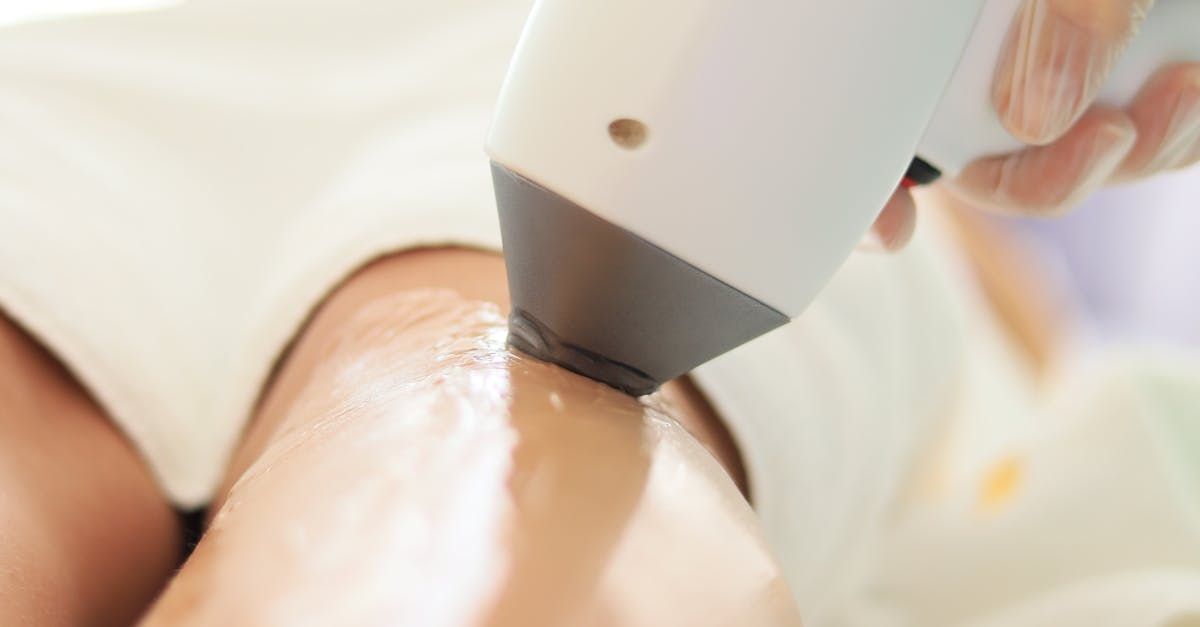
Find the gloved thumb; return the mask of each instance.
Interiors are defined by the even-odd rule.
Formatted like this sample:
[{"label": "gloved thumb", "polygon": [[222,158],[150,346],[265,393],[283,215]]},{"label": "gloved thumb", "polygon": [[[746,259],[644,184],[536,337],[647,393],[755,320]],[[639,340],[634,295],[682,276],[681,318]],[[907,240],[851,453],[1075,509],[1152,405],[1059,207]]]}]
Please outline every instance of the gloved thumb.
[{"label": "gloved thumb", "polygon": [[993,102],[999,116],[1011,133],[1026,144],[1043,145],[1052,142],[1065,134],[1092,104],[1120,56],[1136,33],[1155,0],[1027,0],[1010,31],[993,86]]}]

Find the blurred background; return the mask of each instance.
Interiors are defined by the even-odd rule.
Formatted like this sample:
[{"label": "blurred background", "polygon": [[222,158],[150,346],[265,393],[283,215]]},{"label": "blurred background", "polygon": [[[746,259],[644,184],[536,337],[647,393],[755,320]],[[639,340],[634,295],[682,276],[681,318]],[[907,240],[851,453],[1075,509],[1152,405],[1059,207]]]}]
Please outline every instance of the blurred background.
[{"label": "blurred background", "polygon": [[1066,301],[1071,305],[1081,342],[1128,342],[1200,347],[1200,243],[1200,171],[1194,169],[1105,190],[1077,210],[1055,220],[1003,219],[998,220],[1029,245],[1039,263],[1062,290]]}]

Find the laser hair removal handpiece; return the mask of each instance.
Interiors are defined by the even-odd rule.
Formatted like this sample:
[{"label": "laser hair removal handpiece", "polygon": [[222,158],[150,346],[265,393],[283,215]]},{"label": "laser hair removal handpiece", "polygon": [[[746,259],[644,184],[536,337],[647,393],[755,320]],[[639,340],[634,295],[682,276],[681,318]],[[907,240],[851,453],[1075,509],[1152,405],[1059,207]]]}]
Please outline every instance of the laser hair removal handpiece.
[{"label": "laser hair removal handpiece", "polygon": [[[853,250],[905,174],[955,173],[975,157],[1021,148],[1005,131],[990,105],[990,84],[1005,37],[1021,0],[539,0],[534,6],[504,84],[488,141],[513,305],[509,341],[517,348],[633,394],[641,394],[798,316]],[[1100,100],[1122,106],[1156,69],[1174,60],[1200,60],[1200,0],[1160,0]]]}]

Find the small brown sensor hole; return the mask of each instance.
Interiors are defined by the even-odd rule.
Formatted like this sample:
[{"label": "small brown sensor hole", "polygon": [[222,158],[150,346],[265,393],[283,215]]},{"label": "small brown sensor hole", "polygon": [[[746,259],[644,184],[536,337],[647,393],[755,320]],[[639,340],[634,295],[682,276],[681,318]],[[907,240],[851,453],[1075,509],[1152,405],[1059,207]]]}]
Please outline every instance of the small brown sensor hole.
[{"label": "small brown sensor hole", "polygon": [[613,121],[608,127],[609,134],[615,144],[624,149],[631,150],[639,148],[647,140],[648,132],[646,125],[638,120],[624,118]]}]

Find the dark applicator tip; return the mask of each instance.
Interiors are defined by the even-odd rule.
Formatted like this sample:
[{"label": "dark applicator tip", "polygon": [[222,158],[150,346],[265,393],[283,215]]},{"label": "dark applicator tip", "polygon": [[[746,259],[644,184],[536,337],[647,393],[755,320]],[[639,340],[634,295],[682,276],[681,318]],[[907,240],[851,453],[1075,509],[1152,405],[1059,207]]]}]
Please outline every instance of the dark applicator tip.
[{"label": "dark applicator tip", "polygon": [[522,310],[514,308],[509,318],[508,345],[537,359],[553,363],[576,373],[605,384],[636,397],[657,391],[661,384],[638,370],[603,357],[589,350],[564,342],[552,331]]}]

